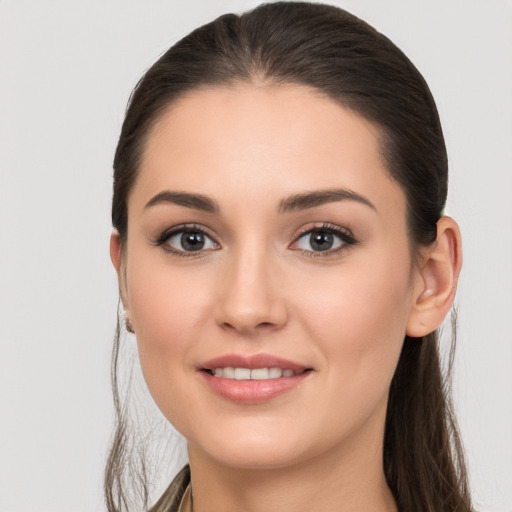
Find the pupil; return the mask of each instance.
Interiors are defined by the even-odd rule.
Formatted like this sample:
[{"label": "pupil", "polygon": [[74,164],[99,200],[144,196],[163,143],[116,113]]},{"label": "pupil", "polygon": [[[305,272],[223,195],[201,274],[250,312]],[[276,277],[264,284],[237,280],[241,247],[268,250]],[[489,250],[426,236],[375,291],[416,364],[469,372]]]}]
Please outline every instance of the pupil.
[{"label": "pupil", "polygon": [[329,250],[333,245],[333,235],[330,233],[322,232],[318,232],[311,235],[310,240],[311,247],[315,250],[322,251]]},{"label": "pupil", "polygon": [[204,237],[201,233],[193,232],[189,232],[187,233],[183,233],[181,237],[181,243],[183,248],[188,251],[196,251],[202,249],[205,243]]}]

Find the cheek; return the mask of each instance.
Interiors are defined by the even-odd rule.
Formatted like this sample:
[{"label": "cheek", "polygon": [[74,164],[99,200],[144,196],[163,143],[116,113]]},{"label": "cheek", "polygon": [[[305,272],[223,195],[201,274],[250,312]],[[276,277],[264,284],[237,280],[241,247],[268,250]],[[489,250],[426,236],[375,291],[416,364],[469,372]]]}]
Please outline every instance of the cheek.
[{"label": "cheek", "polygon": [[[209,312],[207,285],[204,279],[199,276],[192,280],[175,268],[133,254],[132,259],[127,269],[128,293],[132,321],[136,334],[141,366],[148,387],[156,402],[160,405],[172,399],[173,391],[172,387],[182,381],[183,372],[193,367],[187,360],[190,350],[198,340],[204,324],[204,318]],[[168,378],[171,375],[177,375],[175,379]],[[175,404],[169,404],[171,409]]]},{"label": "cheek", "polygon": [[370,392],[373,386],[376,392],[379,386],[388,385],[396,366],[405,335],[406,325],[410,306],[411,290],[408,272],[403,271],[409,267],[407,262],[393,262],[391,257],[388,261],[373,259],[372,265],[357,267],[353,266],[341,267],[337,274],[323,281],[312,278],[310,289],[317,291],[299,294],[308,299],[301,302],[302,317],[312,339],[316,341],[318,352],[325,357],[325,364],[332,369],[338,379],[344,380],[344,385],[354,390],[354,396],[360,395],[362,390],[366,389]]}]

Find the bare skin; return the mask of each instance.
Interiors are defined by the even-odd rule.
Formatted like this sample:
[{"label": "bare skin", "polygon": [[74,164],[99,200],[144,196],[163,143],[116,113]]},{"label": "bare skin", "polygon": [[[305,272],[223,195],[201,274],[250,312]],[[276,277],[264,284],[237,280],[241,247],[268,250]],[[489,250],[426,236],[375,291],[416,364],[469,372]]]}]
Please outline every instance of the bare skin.
[{"label": "bare skin", "polygon": [[[156,125],[147,142],[139,174],[128,200],[128,242],[123,251],[116,232],[111,239],[111,256],[119,275],[123,304],[136,333],[142,369],[151,394],[166,417],[188,440],[195,512],[397,511],[382,470],[382,441],[389,388],[405,335],[421,336],[436,329],[450,309],[461,264],[460,235],[456,223],[446,216],[438,222],[438,240],[430,247],[420,249],[419,265],[413,266],[406,226],[406,205],[403,190],[389,177],[379,151],[378,131],[372,124],[311,89],[292,85],[276,87],[262,84],[200,89],[174,103]],[[234,380],[227,379],[226,394],[219,393],[205,362],[235,354],[241,358],[264,354],[294,363],[304,373],[290,378],[290,389],[269,396],[239,394]]]}]

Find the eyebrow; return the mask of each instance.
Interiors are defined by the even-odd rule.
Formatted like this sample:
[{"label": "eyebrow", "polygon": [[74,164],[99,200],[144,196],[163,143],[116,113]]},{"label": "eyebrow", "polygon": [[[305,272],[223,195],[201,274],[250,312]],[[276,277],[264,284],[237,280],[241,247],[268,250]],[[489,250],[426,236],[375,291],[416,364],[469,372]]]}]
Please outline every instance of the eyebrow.
[{"label": "eyebrow", "polygon": [[377,212],[377,208],[365,197],[349,189],[343,188],[335,188],[331,189],[320,190],[295,194],[279,202],[279,211],[282,213],[312,208],[329,203],[346,200],[356,201],[369,207]]},{"label": "eyebrow", "polygon": [[[376,207],[365,197],[349,189],[343,188],[335,188],[294,194],[280,201],[278,208],[279,213],[284,213],[317,207],[326,204],[346,200],[355,201],[367,206],[377,212]],[[156,205],[169,203],[214,214],[220,214],[220,206],[215,200],[205,195],[193,193],[166,190],[159,193],[149,200],[144,209],[147,209]]]},{"label": "eyebrow", "polygon": [[147,209],[156,205],[161,204],[170,203],[215,214],[220,213],[220,208],[217,202],[207,196],[201,194],[182,192],[176,192],[168,190],[164,190],[156,195],[146,204],[144,209]]}]

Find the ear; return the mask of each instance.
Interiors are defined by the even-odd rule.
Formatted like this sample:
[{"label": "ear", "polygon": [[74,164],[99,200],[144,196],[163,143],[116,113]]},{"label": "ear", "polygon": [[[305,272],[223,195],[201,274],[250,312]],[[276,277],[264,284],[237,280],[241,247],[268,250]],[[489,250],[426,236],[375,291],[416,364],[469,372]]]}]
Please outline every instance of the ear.
[{"label": "ear", "polygon": [[123,251],[121,240],[118,231],[114,230],[111,235],[110,240],[110,257],[118,276],[119,289],[122,302],[126,312],[128,307],[126,289],[126,278]]},{"label": "ear", "polygon": [[439,327],[448,313],[454,300],[457,283],[462,264],[462,250],[460,230],[456,222],[451,217],[442,217],[437,224],[437,234],[436,241],[426,249],[421,260],[420,266],[417,271],[417,276],[413,299],[413,303],[408,319],[406,332],[408,336],[415,337],[425,336]]}]

